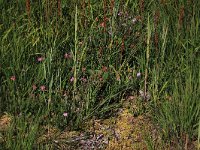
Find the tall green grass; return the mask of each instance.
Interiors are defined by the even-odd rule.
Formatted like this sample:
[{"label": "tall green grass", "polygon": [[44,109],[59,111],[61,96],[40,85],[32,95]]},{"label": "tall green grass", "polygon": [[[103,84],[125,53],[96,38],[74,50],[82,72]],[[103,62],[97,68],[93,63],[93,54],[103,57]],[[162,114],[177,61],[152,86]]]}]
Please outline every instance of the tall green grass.
[{"label": "tall green grass", "polygon": [[[151,93],[151,99],[146,103],[152,107],[151,112],[156,124],[160,130],[164,140],[175,140],[181,147],[185,147],[186,137],[190,140],[197,140],[199,121],[199,110],[200,106],[199,97],[200,62],[199,57],[199,19],[200,15],[198,9],[199,1],[157,1],[153,2],[131,1],[115,1],[113,7],[111,1],[73,1],[67,2],[63,0],[61,4],[62,16],[58,15],[57,3],[50,1],[43,1],[31,2],[30,17],[23,1],[11,2],[1,1],[0,10],[0,87],[0,114],[9,113],[14,117],[11,127],[7,133],[3,133],[6,137],[3,143],[3,148],[7,149],[18,148],[31,149],[36,145],[35,140],[39,136],[43,126],[56,126],[61,130],[66,129],[81,129],[81,125],[89,119],[95,117],[104,118],[109,116],[121,105],[122,99],[127,93],[132,92],[138,94],[139,90]],[[142,72],[141,81],[136,76],[137,72]],[[17,119],[20,115],[24,119]],[[67,117],[62,115],[67,112]],[[43,117],[47,119],[38,119]]]}]

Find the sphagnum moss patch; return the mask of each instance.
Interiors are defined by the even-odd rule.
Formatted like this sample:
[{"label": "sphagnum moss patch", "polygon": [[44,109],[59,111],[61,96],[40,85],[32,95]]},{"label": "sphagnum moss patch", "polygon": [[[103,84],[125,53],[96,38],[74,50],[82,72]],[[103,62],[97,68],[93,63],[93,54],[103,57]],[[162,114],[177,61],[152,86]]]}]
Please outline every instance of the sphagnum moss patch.
[{"label": "sphagnum moss patch", "polygon": [[[123,104],[124,107],[120,109],[114,117],[111,117],[107,119],[101,120],[92,120],[87,123],[86,127],[90,127],[89,128],[85,128],[85,130],[96,135],[98,137],[99,135],[103,136],[100,138],[104,139],[101,144],[104,144],[104,149],[109,150],[120,150],[124,149],[129,150],[136,150],[147,149],[146,140],[145,142],[146,138],[145,136],[149,135],[159,142],[158,133],[152,123],[150,119],[145,114],[134,117],[133,113],[130,110],[130,105],[127,109],[127,104]],[[129,102],[130,101],[126,100],[125,103]],[[98,149],[98,147],[95,148]]]},{"label": "sphagnum moss patch", "polygon": [[[32,1],[28,0],[0,0],[0,116],[3,116],[0,122],[0,142],[0,149],[13,149],[17,150],[26,149],[73,149],[77,146],[81,149],[140,149],[144,148],[151,149],[173,149],[195,149],[190,146],[195,140],[199,145],[200,141],[199,119],[200,115],[200,94],[199,77],[200,71],[199,47],[200,39],[199,20],[200,16],[199,12],[200,0],[174,0],[150,1],[140,0],[136,1],[126,0],[103,0],[99,1],[89,0],[36,0]],[[123,98],[131,103],[123,104],[128,107],[121,107],[121,102]],[[115,111],[120,105],[121,109],[116,115]],[[6,113],[11,114],[11,119],[3,114]],[[108,118],[112,111],[114,117]],[[140,95],[139,99],[135,99],[135,95]],[[103,121],[99,118],[107,118]],[[140,144],[146,141],[146,145]],[[84,123],[86,126],[81,127]]]}]

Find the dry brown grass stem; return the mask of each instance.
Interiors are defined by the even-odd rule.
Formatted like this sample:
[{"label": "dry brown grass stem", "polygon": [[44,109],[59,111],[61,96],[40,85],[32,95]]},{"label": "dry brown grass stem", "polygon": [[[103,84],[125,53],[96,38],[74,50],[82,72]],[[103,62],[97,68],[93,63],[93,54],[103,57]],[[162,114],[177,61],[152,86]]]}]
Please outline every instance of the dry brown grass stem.
[{"label": "dry brown grass stem", "polygon": [[28,17],[29,23],[30,21],[30,10],[31,12],[30,4],[30,0],[26,0],[26,10]]},{"label": "dry brown grass stem", "polygon": [[181,6],[179,13],[178,27],[178,30],[180,30],[183,24],[183,23],[185,12],[184,6]]},{"label": "dry brown grass stem", "polygon": [[110,4],[111,2],[110,7],[110,13],[112,17],[114,5],[115,4],[115,0],[111,0]]},{"label": "dry brown grass stem", "polygon": [[106,0],[103,0],[103,4],[104,16],[104,22],[103,20],[104,24],[104,32],[106,32],[106,23],[107,19],[106,14],[106,7],[107,5]]},{"label": "dry brown grass stem", "polygon": [[46,22],[48,22],[49,18],[49,0],[46,0],[46,15],[45,13],[46,18]]},{"label": "dry brown grass stem", "polygon": [[61,0],[57,0],[58,13],[58,16],[61,17]]},{"label": "dry brown grass stem", "polygon": [[166,4],[166,0],[161,0],[161,4],[165,5]]},{"label": "dry brown grass stem", "polygon": [[49,17],[53,16],[52,15],[52,14],[54,7],[54,2],[51,1],[53,0],[49,0],[49,8],[48,13],[49,11]]},{"label": "dry brown grass stem", "polygon": [[143,13],[144,15],[144,0],[139,0],[139,6],[141,18],[142,21],[143,19],[143,15],[144,17]]},{"label": "dry brown grass stem", "polygon": [[87,26],[87,22],[86,13],[86,8],[87,10],[86,6],[86,2],[87,1],[83,0],[82,8],[83,12],[83,19],[85,29]]},{"label": "dry brown grass stem", "polygon": [[187,4],[189,7],[192,2],[192,0],[187,0]]}]

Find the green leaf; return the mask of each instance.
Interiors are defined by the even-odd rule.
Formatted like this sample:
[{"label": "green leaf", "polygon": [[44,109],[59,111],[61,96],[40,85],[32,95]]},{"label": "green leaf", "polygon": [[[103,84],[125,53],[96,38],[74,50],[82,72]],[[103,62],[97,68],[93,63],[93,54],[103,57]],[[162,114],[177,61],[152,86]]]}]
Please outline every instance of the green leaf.
[{"label": "green leaf", "polygon": [[109,75],[110,74],[106,72],[102,74],[104,75],[102,76],[104,80],[107,80]]}]

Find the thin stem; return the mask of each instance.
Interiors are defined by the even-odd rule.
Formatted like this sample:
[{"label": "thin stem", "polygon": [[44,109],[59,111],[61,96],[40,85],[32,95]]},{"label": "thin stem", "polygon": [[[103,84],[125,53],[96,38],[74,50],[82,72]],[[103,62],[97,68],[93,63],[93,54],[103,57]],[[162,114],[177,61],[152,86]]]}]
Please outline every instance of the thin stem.
[{"label": "thin stem", "polygon": [[76,6],[75,21],[75,45],[74,60],[74,75],[73,90],[73,97],[75,97],[76,88],[77,76],[77,29],[78,25],[77,14],[77,4]]},{"label": "thin stem", "polygon": [[147,42],[146,57],[146,64],[145,75],[144,90],[144,95],[146,99],[147,90],[147,86],[148,72],[148,65],[149,61],[150,49],[150,42],[151,32],[150,25],[149,16],[148,14],[148,18],[147,33]]}]

